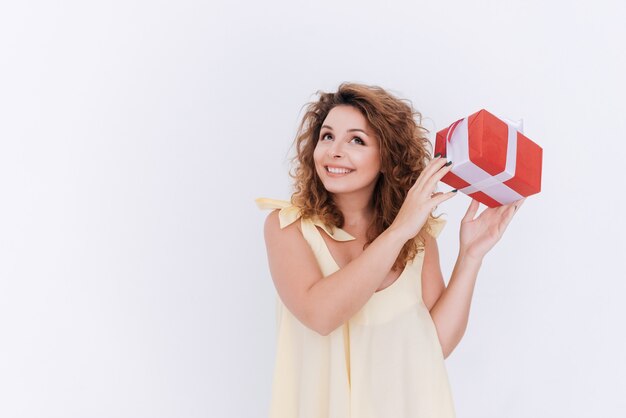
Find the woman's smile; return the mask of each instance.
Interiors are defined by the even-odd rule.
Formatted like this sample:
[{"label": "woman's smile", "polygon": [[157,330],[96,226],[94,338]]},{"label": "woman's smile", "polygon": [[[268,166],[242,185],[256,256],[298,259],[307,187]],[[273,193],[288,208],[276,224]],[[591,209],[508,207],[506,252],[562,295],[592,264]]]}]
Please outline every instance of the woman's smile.
[{"label": "woman's smile", "polygon": [[341,168],[330,166],[325,166],[326,172],[332,177],[340,177],[348,174],[354,171],[354,170],[349,169],[345,168]]}]

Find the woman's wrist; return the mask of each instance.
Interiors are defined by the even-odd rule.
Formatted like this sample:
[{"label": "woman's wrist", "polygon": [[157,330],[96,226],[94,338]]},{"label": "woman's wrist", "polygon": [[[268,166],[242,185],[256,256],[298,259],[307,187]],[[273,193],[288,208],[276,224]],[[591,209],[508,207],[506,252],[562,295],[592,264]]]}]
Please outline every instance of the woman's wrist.
[{"label": "woman's wrist", "polygon": [[460,249],[458,255],[458,260],[461,261],[469,263],[478,265],[480,266],[481,265],[484,258],[484,254],[483,256],[477,256],[473,254],[471,254],[467,251],[462,249]]},{"label": "woman's wrist", "polygon": [[384,234],[390,240],[395,244],[397,245],[399,244],[401,248],[408,240],[404,234],[392,224],[392,225],[387,228],[381,235]]}]

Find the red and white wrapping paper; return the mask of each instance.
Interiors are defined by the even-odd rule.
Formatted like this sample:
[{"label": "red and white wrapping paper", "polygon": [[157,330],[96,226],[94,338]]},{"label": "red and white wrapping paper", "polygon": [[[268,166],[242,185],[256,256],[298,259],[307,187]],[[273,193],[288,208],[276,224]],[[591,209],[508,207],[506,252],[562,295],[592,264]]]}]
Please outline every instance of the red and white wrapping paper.
[{"label": "red and white wrapping paper", "polygon": [[473,114],[459,120],[436,134],[435,153],[440,153],[453,163],[453,169],[440,180],[455,188],[489,207],[497,207],[540,192],[541,188],[542,148],[522,134],[521,124],[503,120],[483,109]]}]

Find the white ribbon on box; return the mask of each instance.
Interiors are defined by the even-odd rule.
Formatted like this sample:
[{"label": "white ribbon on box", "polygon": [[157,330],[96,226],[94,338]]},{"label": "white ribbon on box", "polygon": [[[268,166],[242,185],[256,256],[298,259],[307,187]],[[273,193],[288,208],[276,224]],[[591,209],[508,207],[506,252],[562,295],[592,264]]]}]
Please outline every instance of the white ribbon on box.
[{"label": "white ribbon on box", "polygon": [[471,185],[458,190],[468,195],[477,192],[482,192],[503,205],[522,199],[524,197],[503,183],[515,176],[517,149],[517,131],[523,133],[523,119],[516,122],[503,118],[497,117],[507,123],[508,131],[507,152],[505,169],[494,177],[475,164],[469,158],[469,147],[468,118],[461,119],[453,124],[447,133],[446,142],[446,159],[455,163],[451,172]]}]

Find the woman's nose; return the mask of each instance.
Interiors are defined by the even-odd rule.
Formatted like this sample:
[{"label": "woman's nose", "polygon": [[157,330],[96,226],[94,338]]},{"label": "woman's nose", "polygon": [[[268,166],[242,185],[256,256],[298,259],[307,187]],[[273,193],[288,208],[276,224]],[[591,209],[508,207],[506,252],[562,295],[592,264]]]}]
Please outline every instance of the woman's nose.
[{"label": "woman's nose", "polygon": [[332,144],[329,148],[328,153],[331,158],[334,158],[343,156],[343,152],[342,145],[339,141],[336,141],[332,143]]}]

